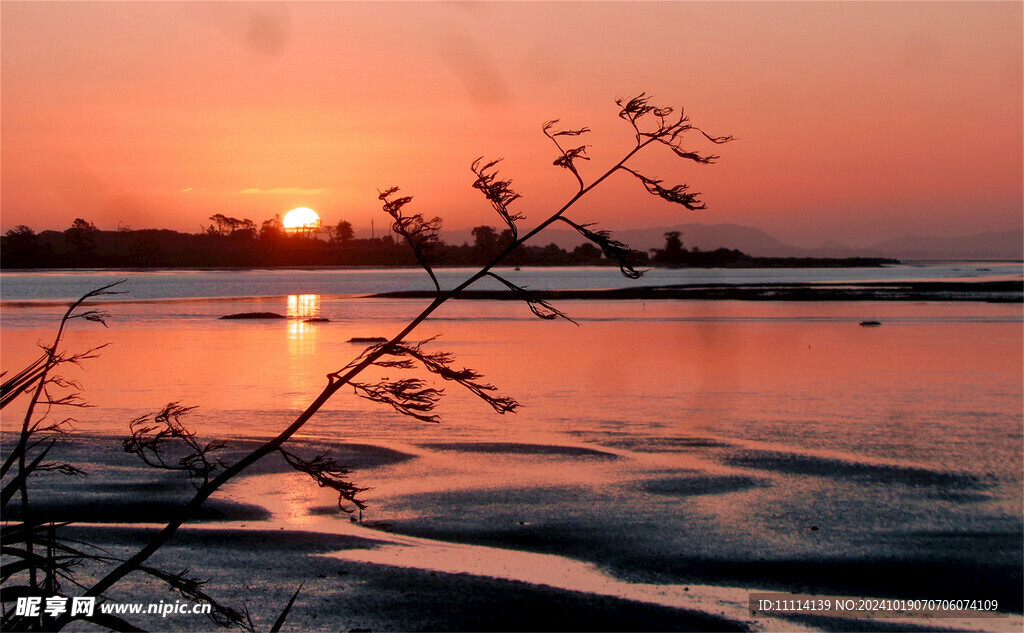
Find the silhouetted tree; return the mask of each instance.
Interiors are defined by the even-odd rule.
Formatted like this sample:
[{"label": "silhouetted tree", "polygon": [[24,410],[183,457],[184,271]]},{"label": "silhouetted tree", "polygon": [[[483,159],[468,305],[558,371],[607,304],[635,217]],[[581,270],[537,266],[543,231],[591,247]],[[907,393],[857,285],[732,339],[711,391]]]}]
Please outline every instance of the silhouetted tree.
[{"label": "silhouetted tree", "polygon": [[259,239],[267,241],[274,241],[285,237],[285,231],[279,214],[275,214],[274,217],[263,222],[259,230]]},{"label": "silhouetted tree", "polygon": [[77,266],[89,264],[96,248],[96,237],[98,230],[92,223],[80,218],[76,218],[69,229],[64,231],[64,239],[71,264]]},{"label": "silhouetted tree", "polygon": [[514,247],[512,246],[516,240],[512,230],[506,229],[500,233],[497,243],[497,246],[500,251],[504,251]]},{"label": "silhouetted tree", "polygon": [[235,225],[230,234],[231,237],[238,239],[252,240],[257,238],[257,230],[254,222],[248,219],[244,219]]},{"label": "silhouetted tree", "polygon": [[602,256],[602,250],[589,242],[585,242],[574,249],[572,253],[574,257],[583,260],[600,260]]},{"label": "silhouetted tree", "polygon": [[499,244],[499,235],[493,227],[483,225],[473,228],[471,233],[474,238],[474,258],[481,262],[489,260],[498,252]]},{"label": "silhouetted tree", "polygon": [[350,241],[354,238],[354,232],[351,224],[348,221],[342,220],[338,222],[335,228],[335,232],[333,239],[338,242],[343,243]]},{"label": "silhouetted tree", "polygon": [[498,235],[496,231],[493,227],[483,225],[474,228],[471,233],[474,238],[474,246],[480,250],[487,252],[492,250],[497,246],[498,240]]},{"label": "silhouetted tree", "polygon": [[672,231],[664,233],[666,243],[664,249],[650,249],[653,253],[653,262],[660,265],[675,266],[687,265],[693,263],[685,249],[684,250],[680,231]]},{"label": "silhouetted tree", "polygon": [[156,238],[150,234],[141,234],[136,237],[129,251],[129,258],[132,266],[141,267],[158,267],[166,264],[166,257]]},{"label": "silhouetted tree", "polygon": [[681,240],[681,233],[678,231],[665,232],[666,243],[664,253],[669,258],[680,255],[683,251],[683,244]]},{"label": "silhouetted tree", "polygon": [[18,267],[25,267],[33,265],[41,257],[41,245],[38,235],[29,227],[25,225],[17,225],[5,233],[1,255],[5,266]]},{"label": "silhouetted tree", "polygon": [[221,214],[215,214],[209,217],[212,223],[204,228],[204,234],[213,235],[223,236],[227,235],[230,231],[228,227],[227,217]]},{"label": "silhouetted tree", "polygon": [[219,213],[209,217],[212,223],[204,229],[204,234],[219,236],[234,236],[240,238],[255,238],[257,234],[255,224],[249,219],[241,219],[225,216]]}]

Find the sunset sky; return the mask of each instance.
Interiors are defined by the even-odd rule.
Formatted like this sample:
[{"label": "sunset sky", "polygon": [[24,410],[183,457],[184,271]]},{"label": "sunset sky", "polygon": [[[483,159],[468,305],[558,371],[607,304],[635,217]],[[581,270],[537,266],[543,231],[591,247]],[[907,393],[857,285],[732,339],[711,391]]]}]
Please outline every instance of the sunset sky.
[{"label": "sunset sky", "polygon": [[[1019,2],[759,2],[369,3],[347,2],[5,2],[0,5],[2,129],[0,228],[65,229],[79,216],[108,231],[120,226],[198,231],[214,212],[260,222],[301,205],[317,210],[327,225],[346,219],[363,235],[374,217],[378,232],[386,225],[376,191],[395,185],[415,198],[413,210],[442,217],[450,230],[500,222],[471,184],[470,163],[479,156],[504,157],[503,170],[525,197],[518,203],[532,225],[573,192],[572,177],[551,165],[554,149],[539,131],[548,118],[592,128],[589,174],[618,157],[633,141],[627,125],[616,117],[614,99],[646,91],[660,104],[683,106],[695,124],[713,134],[732,134],[739,140],[715,149],[722,157],[716,166],[700,166],[657,152],[639,162],[648,174],[703,192],[709,210],[691,213],[654,199],[623,174],[595,194],[572,217],[615,229],[726,222],[757,226],[794,245],[815,246],[832,239],[859,246],[909,232],[941,236],[1020,228],[1022,221],[1023,4]],[[709,144],[694,137],[693,148],[710,152]]]}]

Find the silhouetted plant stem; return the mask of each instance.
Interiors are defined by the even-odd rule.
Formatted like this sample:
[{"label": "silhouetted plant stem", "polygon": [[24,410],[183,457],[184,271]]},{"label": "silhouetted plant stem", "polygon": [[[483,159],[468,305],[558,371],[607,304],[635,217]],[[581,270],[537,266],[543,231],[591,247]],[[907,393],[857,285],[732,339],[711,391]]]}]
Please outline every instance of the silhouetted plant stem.
[{"label": "silhouetted plant stem", "polygon": [[[46,394],[46,388],[50,382],[50,371],[63,362],[75,362],[90,355],[101,347],[94,348],[84,353],[67,359],[60,356],[58,351],[68,323],[75,318],[82,318],[105,325],[103,313],[96,311],[77,312],[80,306],[93,297],[114,294],[109,290],[123,282],[118,281],[87,293],[70,305],[61,319],[52,344],[44,347],[44,355],[31,366],[33,370],[11,379],[33,380],[36,384],[27,406],[16,446],[2,468],[6,474],[13,457],[17,463],[16,480],[21,503],[21,521],[27,525],[33,525],[27,484],[30,473],[39,466],[49,447],[30,464],[27,460],[30,438],[38,427],[38,423],[33,424],[37,405],[45,398],[45,405],[68,404],[83,406],[72,398],[64,402],[54,401]],[[37,565],[29,566],[29,583],[32,588],[38,588]],[[34,556],[33,541],[26,538],[25,547],[30,559]],[[19,390],[16,386],[13,390],[12,398]],[[22,386],[32,383],[23,381]],[[4,404],[10,401],[5,399]]]},{"label": "silhouetted plant stem", "polygon": [[[487,173],[498,161],[482,164],[480,159],[474,162],[472,168],[477,177],[474,187],[481,190],[509,226],[514,239],[490,261],[451,290],[443,291],[431,267],[440,219],[426,220],[420,215],[404,215],[401,208],[411,201],[411,197],[389,198],[398,188],[389,189],[379,194],[385,209],[395,221],[392,228],[407,241],[419,263],[429,275],[436,291],[433,300],[400,331],[385,343],[369,348],[343,369],[327,375],[328,383],[300,415],[279,434],[215,476],[204,481],[178,518],[170,522],[133,556],[123,562],[88,589],[87,596],[100,596],[127,574],[141,568],[144,562],[167,542],[184,523],[193,518],[202,504],[224,484],[264,457],[280,449],[298,431],[344,386],[352,385],[379,402],[394,404],[388,393],[402,397],[407,391],[383,390],[377,398],[365,385],[354,384],[352,380],[371,365],[411,368],[411,359],[383,361],[384,356],[412,355],[444,378],[457,380],[488,401],[501,413],[513,410],[519,404],[510,399],[494,399],[481,394],[494,387],[473,381],[479,375],[464,369],[462,373],[451,371],[439,355],[427,357],[402,342],[442,305],[485,276],[517,248],[555,222],[564,221],[601,246],[606,255],[618,258],[623,272],[628,277],[638,278],[643,271],[634,270],[623,254],[630,252],[624,245],[609,238],[607,232],[590,230],[565,218],[565,213],[590,192],[618,171],[625,171],[640,180],[649,193],[691,209],[702,208],[695,194],[684,194],[685,184],[665,189],[659,180],[647,177],[627,167],[626,163],[642,150],[656,142],[668,146],[677,156],[706,164],[716,158],[684,150],[681,145],[681,134],[693,128],[681,114],[676,122],[667,121],[673,109],[650,106],[646,96],[642,94],[632,99],[616,101],[622,107],[619,116],[630,123],[635,133],[636,143],[621,159],[588,184],[573,163],[578,159],[587,160],[584,147],[564,149],[555,137],[576,136],[589,132],[588,128],[551,132],[556,121],[547,122],[543,128],[545,135],[554,142],[561,155],[553,164],[570,170],[579,188],[560,208],[523,236],[519,237],[515,222],[523,216],[510,212],[506,207],[520,196],[510,189],[511,181],[497,179],[496,172]],[[432,407],[434,390],[419,390],[416,395],[422,398],[415,406],[399,407],[402,412],[420,419],[434,420],[423,413]],[[643,131],[637,121],[651,112],[658,121],[653,131]],[[701,131],[706,138],[715,144],[727,142],[731,137],[712,137]],[[538,312],[532,302],[531,309],[542,318],[551,318],[550,313]],[[58,623],[61,627],[71,620],[66,618]]]},{"label": "silhouetted plant stem", "polygon": [[200,488],[184,509],[180,518],[168,523],[145,547],[105,576],[90,589],[85,595],[94,596],[101,595],[123,577],[133,571],[166,543],[183,524],[190,520],[205,501],[222,485],[264,457],[276,451],[307,423],[334,394],[382,356],[393,346],[407,337],[443,304],[485,276],[515,249],[556,221],[580,199],[613,174],[633,156],[652,141],[648,140],[640,143],[616,164],[588,186],[584,186],[555,213],[507,247],[485,266],[450,291],[439,291],[433,301],[386,343],[343,374],[333,373],[328,375],[328,384],[304,411],[282,432],[222,472]]}]

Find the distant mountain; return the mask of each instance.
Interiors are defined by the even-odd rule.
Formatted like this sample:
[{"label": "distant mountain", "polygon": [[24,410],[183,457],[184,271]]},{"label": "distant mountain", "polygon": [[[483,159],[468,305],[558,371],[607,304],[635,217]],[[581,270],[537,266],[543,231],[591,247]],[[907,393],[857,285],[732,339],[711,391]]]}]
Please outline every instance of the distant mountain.
[{"label": "distant mountain", "polygon": [[955,259],[964,260],[977,259],[988,260],[995,259],[1020,260],[1024,254],[1024,228],[1013,231],[989,232],[969,236],[950,238],[935,238],[909,234],[874,245],[872,249],[889,256],[910,260],[939,259]]},{"label": "distant mountain", "polygon": [[[802,248],[787,244],[757,228],[727,223],[715,224],[688,223],[673,226],[615,231],[614,237],[636,249],[645,251],[665,246],[665,232],[679,231],[686,249],[695,247],[705,251],[721,248],[737,249],[749,255],[759,257],[816,257],[829,258],[858,257],[885,257],[906,260],[1018,260],[1024,258],[1024,229],[945,238],[927,237],[909,234],[864,248],[854,247],[833,241],[828,242],[817,248]],[[561,229],[550,229],[539,236],[536,245],[553,243],[570,250],[586,241],[576,231]],[[442,239],[453,244],[472,243],[471,230],[443,232]]]},{"label": "distant mountain", "polygon": [[752,227],[726,223],[709,225],[698,223],[689,223],[680,225],[648,229],[635,229],[616,232],[616,237],[622,241],[639,250],[646,250],[652,248],[665,248],[665,232],[676,231],[680,232],[684,247],[690,249],[696,247],[704,251],[714,250],[720,248],[737,249],[749,255],[771,257],[802,256],[800,249],[787,245],[762,230]]}]

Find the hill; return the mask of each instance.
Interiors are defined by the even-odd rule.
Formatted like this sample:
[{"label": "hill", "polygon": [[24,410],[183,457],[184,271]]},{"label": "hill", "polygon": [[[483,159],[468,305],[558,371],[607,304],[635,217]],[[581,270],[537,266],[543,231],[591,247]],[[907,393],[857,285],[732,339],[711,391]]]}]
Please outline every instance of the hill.
[{"label": "hill", "polygon": [[[929,237],[909,234],[865,247],[855,247],[833,241],[816,248],[803,248],[787,244],[758,228],[728,223],[716,224],[688,223],[644,229],[632,229],[613,232],[616,238],[634,248],[645,252],[665,245],[664,233],[679,231],[686,247],[709,251],[725,248],[738,250],[755,257],[836,258],[860,257],[889,258],[904,260],[1019,260],[1024,258],[1024,228],[1013,230],[952,237]],[[571,249],[583,243],[584,238],[573,230],[548,229],[537,244],[555,243],[566,249]],[[444,232],[444,239],[450,243],[472,242],[469,230]]]}]

